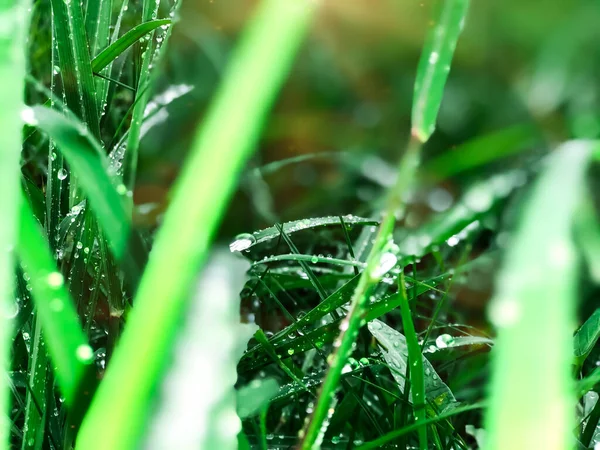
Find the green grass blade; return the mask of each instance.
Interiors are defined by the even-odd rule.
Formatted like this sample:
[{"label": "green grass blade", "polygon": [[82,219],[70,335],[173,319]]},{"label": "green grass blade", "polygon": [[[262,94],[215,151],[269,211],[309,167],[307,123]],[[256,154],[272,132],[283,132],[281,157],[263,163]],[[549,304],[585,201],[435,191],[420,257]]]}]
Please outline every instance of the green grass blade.
[{"label": "green grass blade", "polygon": [[[130,126],[128,131],[127,142],[127,146],[123,161],[123,180],[128,189],[133,190],[137,171],[138,155],[141,127],[150,95],[153,82],[153,77],[152,66],[156,64],[160,58],[161,54],[160,50],[161,44],[154,41],[154,32],[150,29],[150,34],[144,43],[142,43],[142,58],[138,81],[136,88],[136,96],[134,102]],[[160,2],[147,0],[143,2],[142,19],[144,23],[156,19]],[[173,12],[179,8],[180,1],[176,0]],[[170,35],[169,30],[167,30],[166,37],[163,41],[167,40]]]},{"label": "green grass blade", "polygon": [[433,181],[443,180],[466,171],[475,169],[481,166],[526,150],[539,143],[542,139],[538,129],[532,125],[518,125],[474,138],[445,152],[432,160],[423,167],[428,180]]},{"label": "green grass blade", "polygon": [[[184,329],[177,340],[174,357],[163,383],[157,411],[145,436],[145,448],[149,450],[176,449],[217,449],[230,450],[237,449],[237,435],[241,429],[240,419],[236,417],[236,394],[234,387],[237,378],[236,365],[249,340],[258,327],[254,324],[240,324],[239,292],[243,284],[247,262],[232,255],[224,248],[218,248],[211,254],[194,293],[194,299],[187,310]],[[226,429],[221,425],[225,417],[228,425]],[[219,302],[210,301],[216,297],[220,298]],[[274,392],[279,387],[275,382]],[[219,343],[214,342],[217,335]]]},{"label": "green grass blade", "polygon": [[581,366],[600,338],[600,307],[594,311],[594,312],[579,329],[575,334],[574,339],[574,352],[577,363]]},{"label": "green grass blade", "polygon": [[335,392],[338,387],[343,369],[349,356],[360,329],[364,324],[364,316],[366,312],[370,290],[397,261],[397,246],[393,243],[392,236],[397,214],[404,211],[403,197],[413,182],[419,162],[421,147],[418,142],[411,140],[405,154],[399,163],[397,183],[389,193],[388,202],[383,218],[366,262],[366,267],[361,274],[358,284],[353,294],[349,311],[347,315],[340,325],[340,332],[335,344],[335,348],[330,358],[330,366],[320,391],[318,401],[305,427],[300,434],[301,442],[300,447],[304,450],[311,449],[315,446],[319,446],[326,430],[323,424],[329,412]]},{"label": "green grass blade", "polygon": [[83,14],[80,1],[72,0],[51,0],[53,16],[53,26],[59,57],[59,68],[66,104],[86,125],[94,137],[99,139],[100,135],[98,107],[88,45]]},{"label": "green grass blade", "polygon": [[439,5],[440,10],[438,16],[428,32],[422,54],[420,59],[415,83],[413,101],[411,121],[412,133],[420,142],[426,142],[435,129],[439,109],[442,100],[445,84],[449,73],[454,51],[468,11],[469,0],[440,0]]},{"label": "green grass blade", "polygon": [[124,201],[125,187],[121,185],[115,186],[114,180],[108,175],[108,161],[100,145],[96,140],[81,123],[58,112],[44,107],[38,106],[31,108],[32,114],[30,124],[36,126],[48,134],[55,142],[68,161],[72,171],[79,176],[79,183],[85,192],[98,220],[107,236],[117,258],[123,257],[127,244],[130,227],[130,219],[126,212]]},{"label": "green grass blade", "polygon": [[99,53],[92,61],[92,69],[94,73],[98,73],[116,59],[127,49],[149,33],[159,27],[172,24],[170,19],[160,19],[158,20],[153,20],[138,25],[130,30]]},{"label": "green grass blade", "polygon": [[18,226],[18,211],[20,195],[20,165],[22,121],[19,114],[23,106],[23,94],[25,74],[25,33],[28,28],[28,19],[26,13],[29,2],[5,0],[0,5],[0,16],[2,23],[0,34],[0,108],[0,122],[2,126],[2,132],[0,136],[0,190],[2,197],[0,205],[0,370],[2,377],[0,384],[0,449],[9,448],[10,426],[6,413],[9,409],[9,399],[5,374],[8,370],[12,330],[11,320],[2,312],[10,311],[13,306],[14,278],[14,256],[11,250],[17,240]]},{"label": "green grass blade", "polygon": [[[411,389],[414,408],[413,407],[415,421],[419,423],[426,419],[425,406],[425,386],[424,377],[423,358],[412,318],[411,311],[406,293],[406,288],[402,272],[399,279],[399,292],[401,301],[400,306],[403,326],[408,354],[408,361],[410,372]],[[427,427],[419,427],[419,444],[420,450],[427,450]]]},{"label": "green grass blade", "polygon": [[491,388],[491,404],[486,418],[488,431],[486,448],[490,450],[509,448],[516,450],[538,448],[561,450],[571,447],[573,392],[571,369],[573,358],[572,328],[575,320],[576,290],[578,274],[572,235],[575,210],[581,199],[585,169],[590,155],[597,144],[586,141],[574,141],[565,144],[551,156],[527,203],[496,283],[498,287],[489,310],[489,317],[498,329],[498,337],[493,352],[493,372]]},{"label": "green grass blade", "polygon": [[[198,268],[206,257],[208,247],[227,201],[233,190],[237,175],[257,142],[263,122],[289,69],[306,31],[313,8],[310,2],[293,3],[276,0],[265,0],[260,6],[232,59],[226,75],[193,146],[190,158],[174,188],[171,204],[156,238],[153,251],[136,297],[136,305],[108,370],[83,424],[78,440],[81,449],[133,449],[143,431],[152,394],[167,359]],[[102,441],[97,438],[98,428],[105,430]]]},{"label": "green grass blade", "polygon": [[362,450],[377,449],[381,448],[386,444],[404,435],[415,431],[424,426],[430,425],[463,413],[484,408],[484,404],[478,403],[459,407],[419,423],[414,424],[391,432],[379,438],[361,445],[355,448]]},{"label": "green grass blade", "polygon": [[24,432],[21,449],[41,449],[43,444],[45,425],[46,401],[46,393],[48,370],[48,357],[42,333],[41,321],[36,319],[29,362],[29,384],[30,388],[27,392],[25,411],[25,419],[23,428]]},{"label": "green grass blade", "polygon": [[57,271],[56,264],[50,252],[48,244],[42,233],[41,227],[34,217],[27,200],[23,198],[21,202],[20,229],[17,250],[18,255],[29,276],[37,312],[37,317],[41,322],[49,352],[56,368],[55,372],[58,383],[68,405],[74,404],[76,391],[87,364],[91,362],[93,354],[81,329],[77,314],[64,284],[63,276]]},{"label": "green grass blade", "polygon": [[[268,228],[251,233],[245,233],[238,235],[234,241],[230,244],[230,251],[242,251],[247,250],[258,244],[274,239],[280,238],[280,231],[276,225]],[[283,232],[288,235],[300,231],[317,228],[323,226],[339,226],[340,221],[338,216],[327,216],[287,222],[282,224]],[[345,224],[350,226],[359,225],[367,226],[380,224],[377,220],[351,215],[346,215],[344,219]]]}]

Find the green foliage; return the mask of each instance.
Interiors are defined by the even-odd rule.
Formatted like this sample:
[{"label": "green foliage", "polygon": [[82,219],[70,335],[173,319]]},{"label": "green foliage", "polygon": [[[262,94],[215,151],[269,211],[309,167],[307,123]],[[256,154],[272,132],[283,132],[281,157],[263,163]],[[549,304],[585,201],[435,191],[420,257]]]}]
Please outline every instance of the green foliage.
[{"label": "green foliage", "polygon": [[599,257],[598,172],[600,127],[595,46],[600,9],[590,0],[577,5],[548,4],[536,21],[527,2],[470,4],[467,0],[365,3],[261,0],[247,20],[245,3],[103,0],[82,2],[52,0],[31,5],[10,3],[0,7],[1,188],[0,215],[0,355],[8,384],[0,386],[0,448],[40,449],[229,448],[387,448],[451,449],[490,448],[568,448],[597,446],[600,405],[598,278]]}]

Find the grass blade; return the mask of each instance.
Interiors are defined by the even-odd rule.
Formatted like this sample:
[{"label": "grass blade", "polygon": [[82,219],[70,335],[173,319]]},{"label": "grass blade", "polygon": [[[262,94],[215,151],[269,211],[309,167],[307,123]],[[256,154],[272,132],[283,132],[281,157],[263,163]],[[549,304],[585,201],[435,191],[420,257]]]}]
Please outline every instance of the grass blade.
[{"label": "grass blade", "polygon": [[[412,319],[411,312],[406,293],[406,288],[402,272],[399,279],[399,292],[401,300],[400,307],[404,332],[406,340],[410,373],[411,389],[414,408],[413,407],[415,422],[420,423],[426,419],[425,408],[425,385],[424,378],[423,357],[421,353],[421,349]],[[419,444],[420,450],[426,450],[428,446],[427,443],[427,427],[424,426],[419,429]]]},{"label": "grass blade", "polygon": [[[230,64],[228,71],[193,146],[191,156],[174,188],[171,204],[156,238],[153,251],[136,297],[136,305],[108,370],[83,424],[78,440],[81,449],[133,449],[143,430],[151,397],[173,342],[181,315],[189,297],[189,291],[200,265],[206,257],[208,246],[218,224],[225,205],[233,190],[236,177],[258,139],[262,124],[289,69],[307,28],[313,8],[310,2],[291,3],[274,0],[262,2]],[[96,437],[99,427],[107,431],[101,441]],[[191,200],[190,193],[202,193]],[[227,129],[221,125],[228,122]]]},{"label": "grass blade", "polygon": [[37,311],[37,317],[41,322],[49,352],[56,368],[55,373],[60,387],[68,405],[74,404],[76,391],[87,364],[91,362],[93,354],[82,331],[75,309],[64,284],[64,278],[57,270],[54,259],[51,255],[48,245],[26,199],[21,199],[20,230],[17,252],[30,277],[33,296]]},{"label": "grass blade", "polygon": [[4,312],[11,311],[14,288],[14,254],[10,251],[17,240],[19,196],[20,189],[20,165],[22,121],[19,114],[23,106],[23,95],[25,72],[25,32],[28,28],[28,21],[26,13],[28,2],[7,0],[0,4],[0,17],[2,21],[0,32],[0,102],[3,106],[0,110],[0,122],[2,126],[2,132],[0,136],[0,190],[2,197],[0,204],[0,368],[3,377],[0,383],[0,449],[9,448],[10,425],[5,413],[9,410],[9,396],[4,374],[8,371],[12,329],[11,321]]},{"label": "grass blade", "polygon": [[[234,387],[237,378],[236,364],[258,326],[251,324],[240,324],[238,291],[242,288],[247,262],[234,257],[225,248],[219,248],[211,255],[194,294],[194,300],[187,312],[185,329],[178,339],[174,361],[169,370],[161,389],[162,393],[157,413],[153,419],[144,447],[149,450],[160,450],[169,448],[186,449],[237,449],[237,435],[241,428],[240,420],[236,416],[236,394]],[[228,425],[226,429],[221,424],[225,417]],[[220,336],[218,346],[214,340],[216,336]],[[219,302],[210,301],[219,297]],[[279,387],[275,382],[274,392]]]},{"label": "grass blade", "polygon": [[99,119],[95,87],[90,59],[89,50],[85,28],[81,3],[73,0],[51,0],[53,16],[53,26],[59,57],[59,66],[63,89],[67,107],[77,115],[86,125],[95,138],[100,139]]},{"label": "grass blade", "polygon": [[79,183],[85,192],[105,235],[116,258],[123,263],[123,268],[130,274],[130,278],[137,280],[141,265],[137,260],[140,253],[131,246],[139,247],[135,234],[130,239],[131,217],[127,214],[124,199],[126,192],[124,185],[116,183],[116,179],[109,176],[108,161],[99,143],[88,131],[85,127],[74,118],[70,118],[48,108],[37,106],[32,108],[30,124],[36,126],[47,133],[54,141],[67,159],[72,170],[75,174],[79,174]]},{"label": "grass blade", "polygon": [[419,63],[415,84],[411,119],[412,133],[420,142],[426,142],[435,129],[437,117],[454,52],[458,39],[463,27],[469,4],[469,0],[441,0],[438,5],[440,9],[437,19],[428,32]]},{"label": "grass blade", "polygon": [[[278,226],[274,226],[251,233],[245,233],[238,235],[234,241],[230,245],[230,251],[242,251],[247,250],[258,244],[280,237],[280,231]],[[282,224],[283,232],[288,235],[300,231],[328,225],[339,225],[340,221],[338,216],[328,216],[287,222]],[[347,214],[344,218],[345,225],[378,225],[378,221],[374,219],[364,218]]]},{"label": "grass blade", "polygon": [[126,50],[147,34],[159,27],[172,24],[170,19],[160,19],[158,20],[153,20],[138,25],[130,30],[99,53],[92,61],[92,71],[97,74],[101,71],[117,58]]},{"label": "grass blade", "polygon": [[574,339],[574,347],[575,357],[579,366],[581,366],[587,357],[589,355],[600,338],[600,308],[597,308],[594,312],[579,329],[575,334]]},{"label": "grass blade", "polygon": [[[491,388],[491,402],[487,417],[487,450],[510,448],[515,450],[537,448],[562,450],[571,446],[573,392],[570,366],[573,360],[572,327],[575,321],[576,287],[578,277],[574,246],[571,235],[575,210],[581,198],[584,173],[589,156],[596,144],[585,141],[574,141],[565,144],[552,155],[545,170],[537,181],[505,259],[497,283],[498,288],[489,311],[490,319],[498,328],[498,337],[493,351],[494,367]],[[536,348],[535,356],[526,348]]]}]

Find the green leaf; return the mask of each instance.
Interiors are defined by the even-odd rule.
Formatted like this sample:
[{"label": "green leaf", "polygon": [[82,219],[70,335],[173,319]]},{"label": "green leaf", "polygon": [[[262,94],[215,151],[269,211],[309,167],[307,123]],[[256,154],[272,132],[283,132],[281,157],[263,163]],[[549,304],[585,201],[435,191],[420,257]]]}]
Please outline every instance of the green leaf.
[{"label": "green leaf", "polygon": [[267,378],[254,380],[237,390],[237,413],[242,420],[257,414],[264,408],[279,391],[279,383],[273,378]]},{"label": "green leaf", "polygon": [[438,16],[428,32],[418,67],[414,90],[411,122],[412,134],[421,142],[426,142],[435,129],[439,108],[441,103],[446,82],[459,36],[463,28],[469,5],[469,0],[439,0],[440,10]]},{"label": "green leaf", "polygon": [[576,360],[579,366],[581,366],[600,338],[600,308],[597,308],[594,312],[576,332],[574,338],[574,352]]},{"label": "green leaf", "polygon": [[[102,448],[116,450],[135,448],[143,432],[155,389],[167,362],[199,268],[204,261],[228,200],[232,194],[240,171],[259,139],[262,125],[289,70],[311,19],[313,7],[309,1],[299,3],[275,0],[262,1],[232,58],[222,83],[195,139],[188,159],[172,191],[170,204],[156,237],[152,253],[136,295],[135,305],[109,367],[92,403],[78,436],[78,445],[89,450]],[[104,429],[102,440],[98,439],[98,429]]]},{"label": "green leaf", "polygon": [[[571,367],[573,360],[572,325],[575,321],[576,292],[579,281],[578,267],[572,235],[575,213],[583,193],[585,170],[592,151],[599,144],[589,141],[571,141],[562,145],[549,158],[526,203],[522,208],[522,216],[505,255],[502,267],[496,280],[496,290],[488,312],[491,321],[499,329],[493,352],[493,374],[491,384],[491,404],[486,418],[487,444],[490,450],[505,449],[522,450],[534,448],[557,449],[569,448],[572,442],[573,416],[572,412],[573,394]],[[534,358],[531,349],[536,349]]]},{"label": "green leaf", "polygon": [[100,52],[92,61],[92,70],[94,73],[98,73],[121,55],[127,49],[149,33],[159,27],[172,24],[170,19],[160,19],[158,20],[153,20],[137,25]]},{"label": "green leaf", "polygon": [[68,405],[75,403],[78,385],[84,374],[85,366],[92,362],[93,354],[82,331],[75,308],[66,288],[62,274],[58,271],[41,228],[34,217],[27,200],[23,198],[21,202],[20,223],[20,231],[17,252],[29,278],[37,313],[37,318],[41,323],[49,353],[54,363],[56,379]]},{"label": "green leaf", "polygon": [[[384,358],[388,365],[393,376],[401,391],[404,391],[405,381],[405,376],[407,369],[408,348],[405,336],[400,333],[379,320],[374,320],[368,323],[368,328],[372,335],[376,338],[380,345]],[[427,403],[432,405],[435,409],[428,408],[430,413],[434,413],[435,411],[446,412],[455,407],[457,402],[452,392],[446,384],[442,381],[429,361],[423,356],[421,356],[424,369],[424,392]],[[413,396],[411,391],[411,403]]]}]

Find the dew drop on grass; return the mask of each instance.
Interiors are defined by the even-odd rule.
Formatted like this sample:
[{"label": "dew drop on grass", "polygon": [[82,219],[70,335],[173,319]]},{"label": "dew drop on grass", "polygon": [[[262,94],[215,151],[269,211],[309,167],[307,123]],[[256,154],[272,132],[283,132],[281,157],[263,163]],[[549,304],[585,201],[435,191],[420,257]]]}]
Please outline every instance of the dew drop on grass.
[{"label": "dew drop on grass", "polygon": [[453,337],[447,334],[443,334],[439,336],[438,336],[436,340],[436,346],[441,349],[446,348],[452,346],[453,341],[454,341]]},{"label": "dew drop on grass", "polygon": [[230,251],[232,252],[243,251],[249,248],[256,243],[256,238],[251,234],[247,233],[243,233],[236,236],[235,240],[229,245]]},{"label": "dew drop on grass", "polygon": [[379,263],[371,273],[371,278],[376,279],[380,279],[396,265],[397,261],[397,257],[394,253],[388,252],[384,252],[381,256]]},{"label": "dew drop on grass", "polygon": [[315,256],[312,256],[311,261],[314,265],[315,264],[318,262],[318,258],[315,254]]},{"label": "dew drop on grass", "polygon": [[67,171],[63,168],[62,168],[58,171],[57,176],[57,178],[60,180],[65,180],[67,177]]}]

